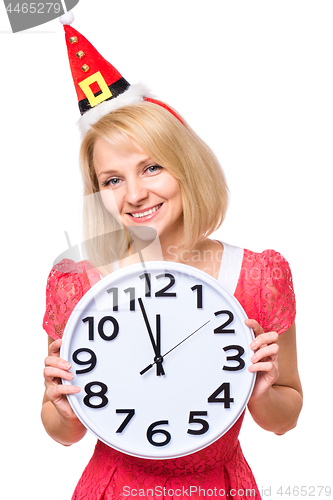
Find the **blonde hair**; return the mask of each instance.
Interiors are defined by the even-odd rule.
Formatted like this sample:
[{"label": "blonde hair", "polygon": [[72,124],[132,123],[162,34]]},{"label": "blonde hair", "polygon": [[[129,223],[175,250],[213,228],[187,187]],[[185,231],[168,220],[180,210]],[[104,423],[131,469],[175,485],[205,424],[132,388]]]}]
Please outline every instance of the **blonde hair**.
[{"label": "blonde hair", "polygon": [[[121,236],[122,227],[104,207],[99,191],[99,187],[93,163],[93,152],[96,141],[99,137],[116,148],[129,147],[129,140],[137,143],[153,161],[165,168],[178,180],[181,190],[183,202],[184,230],[184,247],[189,249],[218,229],[224,220],[228,203],[228,189],[223,171],[216,157],[210,149],[183,120],[183,123],[167,110],[157,104],[143,101],[139,104],[121,107],[100,119],[87,133],[82,143],[80,156],[85,198],[84,203],[84,229],[88,256],[93,265],[110,269],[109,264],[118,259],[127,247],[125,233]],[[118,235],[111,234],[118,230]]]}]

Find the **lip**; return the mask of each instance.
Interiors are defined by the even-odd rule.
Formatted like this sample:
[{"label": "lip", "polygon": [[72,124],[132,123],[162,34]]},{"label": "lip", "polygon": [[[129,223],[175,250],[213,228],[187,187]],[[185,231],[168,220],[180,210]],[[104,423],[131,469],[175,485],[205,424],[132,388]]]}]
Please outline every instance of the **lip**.
[{"label": "lip", "polygon": [[142,217],[134,217],[129,213],[125,214],[130,217],[131,221],[135,222],[136,223],[143,223],[152,219],[159,213],[164,203],[160,203],[140,210],[136,210],[136,211],[132,213],[136,213],[137,214],[145,212],[154,208],[160,205],[160,207],[154,212],[146,216]]}]

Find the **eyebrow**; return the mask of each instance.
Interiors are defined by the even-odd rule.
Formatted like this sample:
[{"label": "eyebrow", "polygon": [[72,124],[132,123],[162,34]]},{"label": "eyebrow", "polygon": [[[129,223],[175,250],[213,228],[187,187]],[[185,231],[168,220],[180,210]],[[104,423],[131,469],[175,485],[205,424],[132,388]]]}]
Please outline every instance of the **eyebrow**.
[{"label": "eyebrow", "polygon": [[104,171],[100,172],[100,174],[96,177],[98,178],[104,175],[120,175],[118,174],[120,173],[115,170],[106,170],[108,171]]}]

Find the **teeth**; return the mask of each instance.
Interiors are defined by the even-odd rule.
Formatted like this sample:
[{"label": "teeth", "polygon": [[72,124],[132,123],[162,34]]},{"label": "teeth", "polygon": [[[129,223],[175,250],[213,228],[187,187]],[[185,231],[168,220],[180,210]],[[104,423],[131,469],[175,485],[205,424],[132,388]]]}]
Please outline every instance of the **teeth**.
[{"label": "teeth", "polygon": [[131,213],[132,217],[137,218],[141,218],[151,214],[157,211],[161,206],[161,204],[147,211],[139,213]]}]

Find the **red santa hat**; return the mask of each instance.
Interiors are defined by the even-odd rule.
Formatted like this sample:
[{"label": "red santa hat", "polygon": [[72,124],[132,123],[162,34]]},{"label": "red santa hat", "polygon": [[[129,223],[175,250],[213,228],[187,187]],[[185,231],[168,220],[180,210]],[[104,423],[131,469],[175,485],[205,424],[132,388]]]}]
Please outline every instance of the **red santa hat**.
[{"label": "red santa hat", "polygon": [[59,18],[64,27],[66,42],[70,66],[78,100],[81,117],[78,124],[83,136],[89,129],[91,125],[95,124],[100,118],[121,107],[146,101],[152,102],[165,108],[181,121],[178,115],[166,104],[154,99],[147,88],[142,83],[131,85],[127,82],[113,65],[106,61],[88,40],[71,26],[74,18],[72,12],[68,12]]}]

